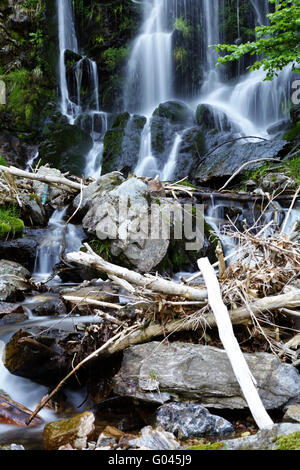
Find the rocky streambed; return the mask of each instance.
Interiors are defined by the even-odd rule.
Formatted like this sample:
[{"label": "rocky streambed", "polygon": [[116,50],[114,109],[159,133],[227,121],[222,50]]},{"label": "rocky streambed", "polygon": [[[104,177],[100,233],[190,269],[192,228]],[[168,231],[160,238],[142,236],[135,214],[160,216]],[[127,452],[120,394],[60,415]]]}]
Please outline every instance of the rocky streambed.
[{"label": "rocky streambed", "polygon": [[[115,171],[88,185],[76,197],[64,190],[48,189],[45,193],[45,184],[34,183],[35,198],[28,197],[26,207],[39,214],[25,230],[22,238],[11,238],[0,241],[0,338],[1,352],[0,375],[0,444],[2,448],[69,449],[176,449],[197,446],[201,448],[274,448],[286,445],[297,445],[300,428],[300,377],[296,364],[300,342],[296,336],[288,351],[293,356],[276,357],[263,337],[259,335],[245,336],[246,327],[237,328],[236,333],[244,349],[246,360],[257,382],[262,401],[276,423],[272,430],[259,434],[215,330],[198,329],[164,338],[163,334],[147,343],[132,346],[111,357],[94,358],[78,371],[52,398],[27,427],[28,419],[40,401],[82,360],[110,339],[122,325],[147,324],[144,304],[134,305],[124,287],[91,267],[69,265],[60,254],[63,246],[66,253],[79,250],[85,240],[101,256],[135,271],[145,273],[159,271],[166,278],[188,277],[197,269],[196,260],[203,255],[215,261],[215,238],[221,239],[225,253],[229,254],[237,249],[236,242],[221,231],[233,219],[237,231],[246,224],[249,228],[269,203],[263,200],[267,189],[267,178],[250,193],[224,195],[186,186],[170,188],[151,178],[125,178]],[[142,207],[145,213],[153,201],[163,210],[167,198],[174,200],[172,193],[177,192],[176,205],[188,200],[193,189],[193,201],[204,204],[204,245],[197,252],[186,252],[177,240],[150,240],[143,242],[127,237],[126,244],[119,234],[109,243],[100,237],[112,227],[113,214],[108,211],[122,194],[129,198],[131,211],[126,222],[129,226],[135,221],[134,209]],[[291,185],[290,192],[263,212],[260,226],[266,225],[276,216],[276,224],[283,225],[295,187]],[[286,226],[296,241],[298,212],[296,206]],[[297,318],[285,321],[286,340],[297,333]],[[178,314],[177,307],[166,310],[167,322]],[[293,444],[286,444],[282,436],[291,434]],[[46,167],[39,171],[50,175],[52,169]],[[276,180],[279,188],[283,182],[279,175]],[[274,174],[269,180],[269,185],[275,184]]]}]

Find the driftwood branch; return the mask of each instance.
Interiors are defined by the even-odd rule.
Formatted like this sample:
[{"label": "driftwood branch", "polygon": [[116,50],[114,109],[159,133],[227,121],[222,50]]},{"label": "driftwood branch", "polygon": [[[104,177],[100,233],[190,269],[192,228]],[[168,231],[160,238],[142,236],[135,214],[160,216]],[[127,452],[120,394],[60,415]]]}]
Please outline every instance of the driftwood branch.
[{"label": "driftwood branch", "polygon": [[90,253],[78,252],[65,254],[68,262],[86,266],[105,273],[110,276],[111,275],[115,276],[137,286],[157,292],[162,294],[178,296],[191,300],[204,301],[207,297],[207,293],[206,289],[199,289],[188,286],[178,284],[174,282],[150,275],[146,276],[108,262],[93,252],[87,243],[85,246]]},{"label": "driftwood branch", "polygon": [[253,416],[259,428],[263,429],[274,424],[266,411],[260,398],[256,386],[256,381],[251,372],[239,346],[238,342],[235,336],[229,314],[227,308],[223,302],[220,287],[214,269],[207,258],[198,260],[198,265],[204,278],[208,292],[208,300],[215,317],[220,337],[237,380],[239,384]]},{"label": "driftwood branch", "polygon": [[51,185],[60,185],[72,190],[77,191],[81,191],[81,184],[71,181],[64,177],[57,177],[41,175],[35,173],[31,173],[14,167],[6,167],[0,165],[0,171],[5,173],[9,173],[11,175],[22,178],[27,179],[39,181]]}]

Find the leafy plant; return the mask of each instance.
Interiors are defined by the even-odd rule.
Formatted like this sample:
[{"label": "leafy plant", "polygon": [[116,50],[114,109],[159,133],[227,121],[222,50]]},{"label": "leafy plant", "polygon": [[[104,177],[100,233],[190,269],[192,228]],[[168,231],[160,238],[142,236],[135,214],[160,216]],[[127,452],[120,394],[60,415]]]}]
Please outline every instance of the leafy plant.
[{"label": "leafy plant", "polygon": [[257,60],[248,70],[258,70],[262,68],[266,73],[266,80],[271,80],[286,66],[291,64],[294,72],[300,73],[299,65],[300,61],[300,0],[269,0],[270,4],[275,4],[275,12],[268,15],[270,21],[270,25],[264,26],[260,26],[255,29],[257,37],[255,41],[239,45],[227,44],[220,45],[215,46],[218,52],[227,52],[230,53],[218,59],[218,65],[240,60],[245,54],[255,55],[262,58]]}]

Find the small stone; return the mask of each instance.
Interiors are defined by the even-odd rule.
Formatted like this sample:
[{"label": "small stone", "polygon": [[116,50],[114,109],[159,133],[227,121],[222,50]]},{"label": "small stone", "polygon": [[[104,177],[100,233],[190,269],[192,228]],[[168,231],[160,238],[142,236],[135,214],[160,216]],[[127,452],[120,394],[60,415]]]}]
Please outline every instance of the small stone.
[{"label": "small stone", "polygon": [[289,405],[283,418],[284,423],[285,422],[300,423],[300,405],[296,404],[294,405]]},{"label": "small stone", "polygon": [[49,423],[45,426],[43,438],[43,446],[45,450],[56,450],[68,444],[72,446],[73,448],[81,450],[87,447],[87,438],[94,430],[94,424],[95,418],[93,413],[89,412],[86,412],[69,419],[65,419]]}]

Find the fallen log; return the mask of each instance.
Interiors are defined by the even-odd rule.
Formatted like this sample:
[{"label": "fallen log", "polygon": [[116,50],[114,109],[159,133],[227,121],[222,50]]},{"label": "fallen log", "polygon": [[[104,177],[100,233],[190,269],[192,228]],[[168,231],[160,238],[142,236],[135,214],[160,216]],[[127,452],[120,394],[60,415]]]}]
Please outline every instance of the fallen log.
[{"label": "fallen log", "polygon": [[162,278],[148,275],[143,275],[119,266],[108,262],[92,251],[88,244],[84,244],[88,251],[88,253],[80,252],[70,253],[66,254],[66,259],[69,263],[73,263],[86,266],[105,273],[125,280],[134,285],[160,293],[167,295],[179,296],[191,300],[205,301],[207,297],[207,293],[206,289],[194,288],[189,286],[178,284],[172,281],[168,281]]},{"label": "fallen log", "polygon": [[201,271],[207,287],[209,303],[215,317],[220,337],[237,380],[254,419],[261,430],[274,424],[266,411],[258,393],[256,381],[251,372],[239,345],[234,333],[228,310],[223,301],[219,284],[214,269],[207,258],[198,260],[198,266]]},{"label": "fallen log", "polygon": [[14,167],[6,167],[0,165],[0,171],[6,173],[22,178],[27,179],[39,181],[51,185],[60,185],[75,191],[80,191],[82,188],[81,184],[71,181],[64,177],[56,177],[41,175],[35,173],[31,173]]}]

